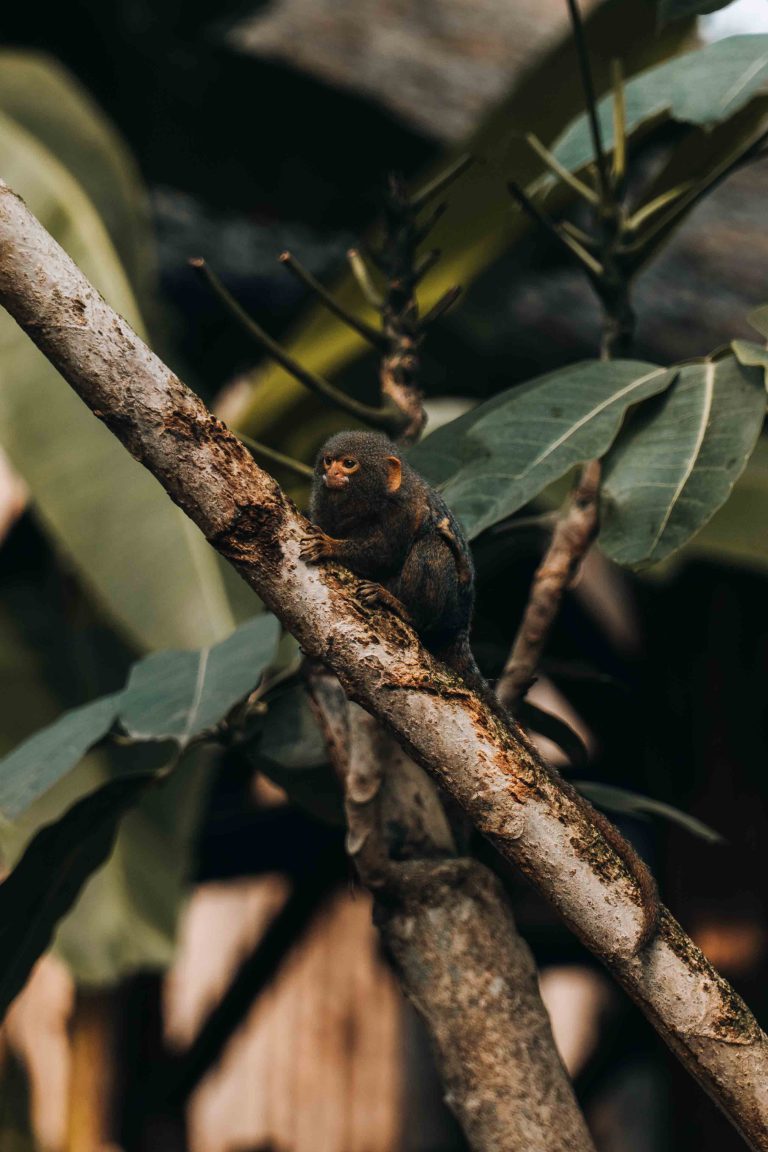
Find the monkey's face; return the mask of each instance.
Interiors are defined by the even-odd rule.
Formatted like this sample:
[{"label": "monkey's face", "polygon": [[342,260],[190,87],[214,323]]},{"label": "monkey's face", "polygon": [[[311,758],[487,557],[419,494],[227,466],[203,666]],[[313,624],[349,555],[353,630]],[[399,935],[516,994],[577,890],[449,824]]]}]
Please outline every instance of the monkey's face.
[{"label": "monkey's face", "polygon": [[349,455],[336,456],[326,452],[320,461],[321,469],[321,479],[325,488],[331,491],[341,491],[347,489],[350,484],[351,477],[360,471],[360,462],[356,457]]}]

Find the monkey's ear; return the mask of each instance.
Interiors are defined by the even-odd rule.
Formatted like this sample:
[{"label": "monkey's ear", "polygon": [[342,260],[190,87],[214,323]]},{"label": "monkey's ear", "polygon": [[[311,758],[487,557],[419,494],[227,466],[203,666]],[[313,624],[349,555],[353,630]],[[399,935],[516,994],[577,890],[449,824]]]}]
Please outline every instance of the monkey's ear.
[{"label": "monkey's ear", "polygon": [[388,473],[386,483],[386,488],[389,493],[396,493],[402,484],[402,469],[401,462],[396,456],[388,456],[385,461]]}]

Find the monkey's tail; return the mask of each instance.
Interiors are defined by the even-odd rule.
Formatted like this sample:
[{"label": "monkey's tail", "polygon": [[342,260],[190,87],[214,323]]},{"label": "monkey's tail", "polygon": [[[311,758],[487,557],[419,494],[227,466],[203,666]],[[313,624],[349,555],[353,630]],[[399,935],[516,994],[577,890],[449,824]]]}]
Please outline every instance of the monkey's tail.
[{"label": "monkey's tail", "polygon": [[[657,930],[660,910],[660,901],[656,881],[645,862],[605,814],[592,806],[573,784],[559,776],[555,769],[549,768],[558,776],[561,786],[576,803],[622,861],[638,886],[643,914],[642,930],[634,954],[646,946]],[[455,671],[497,717],[517,735],[517,720],[501,703],[477,666],[466,633],[460,633],[450,645],[435,651],[435,655]],[[586,750],[576,734],[558,718],[526,703],[517,713],[523,723],[555,741],[570,755],[567,745],[571,740],[563,741],[563,728],[577,742],[583,755],[582,762],[586,759]],[[553,732],[550,721],[556,725],[557,735]],[[543,725],[542,717],[547,719],[547,726]]]}]

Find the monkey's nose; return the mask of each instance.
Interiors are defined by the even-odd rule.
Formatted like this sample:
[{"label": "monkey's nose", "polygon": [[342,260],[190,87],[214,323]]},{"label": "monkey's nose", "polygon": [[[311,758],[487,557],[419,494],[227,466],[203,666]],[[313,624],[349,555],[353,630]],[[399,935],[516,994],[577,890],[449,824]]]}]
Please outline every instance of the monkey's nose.
[{"label": "monkey's nose", "polygon": [[343,473],[335,472],[326,472],[323,477],[323,481],[326,487],[332,490],[339,490],[345,487],[349,482],[349,477]]}]

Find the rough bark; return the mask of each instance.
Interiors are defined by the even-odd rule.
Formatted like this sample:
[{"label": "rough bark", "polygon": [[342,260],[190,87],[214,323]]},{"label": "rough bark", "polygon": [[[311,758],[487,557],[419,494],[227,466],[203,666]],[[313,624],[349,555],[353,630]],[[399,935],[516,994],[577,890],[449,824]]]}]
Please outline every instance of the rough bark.
[{"label": "rough bark", "polygon": [[297,555],[307,522],[235,438],[114,313],[8,187],[0,183],[0,300],[99,418],[150,471],[310,653],[333,669],[348,695],[381,719],[409,752],[468,813],[479,830],[539,888],[588,947],[603,960],[693,1074],[731,1118],[753,1148],[768,1150],[768,1041],[742,1001],[708,963],[666,910],[662,913],[658,935],[637,955],[633,954],[643,926],[639,894],[631,877],[579,804],[565,792],[522,735],[508,729],[444,667],[429,658],[407,626],[383,612],[363,613],[355,597],[357,580],[344,570],[303,564]]},{"label": "rough bark", "polygon": [[395,965],[402,988],[428,1025],[445,1094],[472,1148],[479,1152],[524,1149],[528,1152],[594,1152],[594,1146],[553,1040],[549,1019],[540,996],[535,966],[529,948],[519,935],[502,886],[488,869],[471,858],[456,858],[450,830],[433,784],[372,716],[350,704],[347,779],[348,849],[375,898],[375,921]]}]

